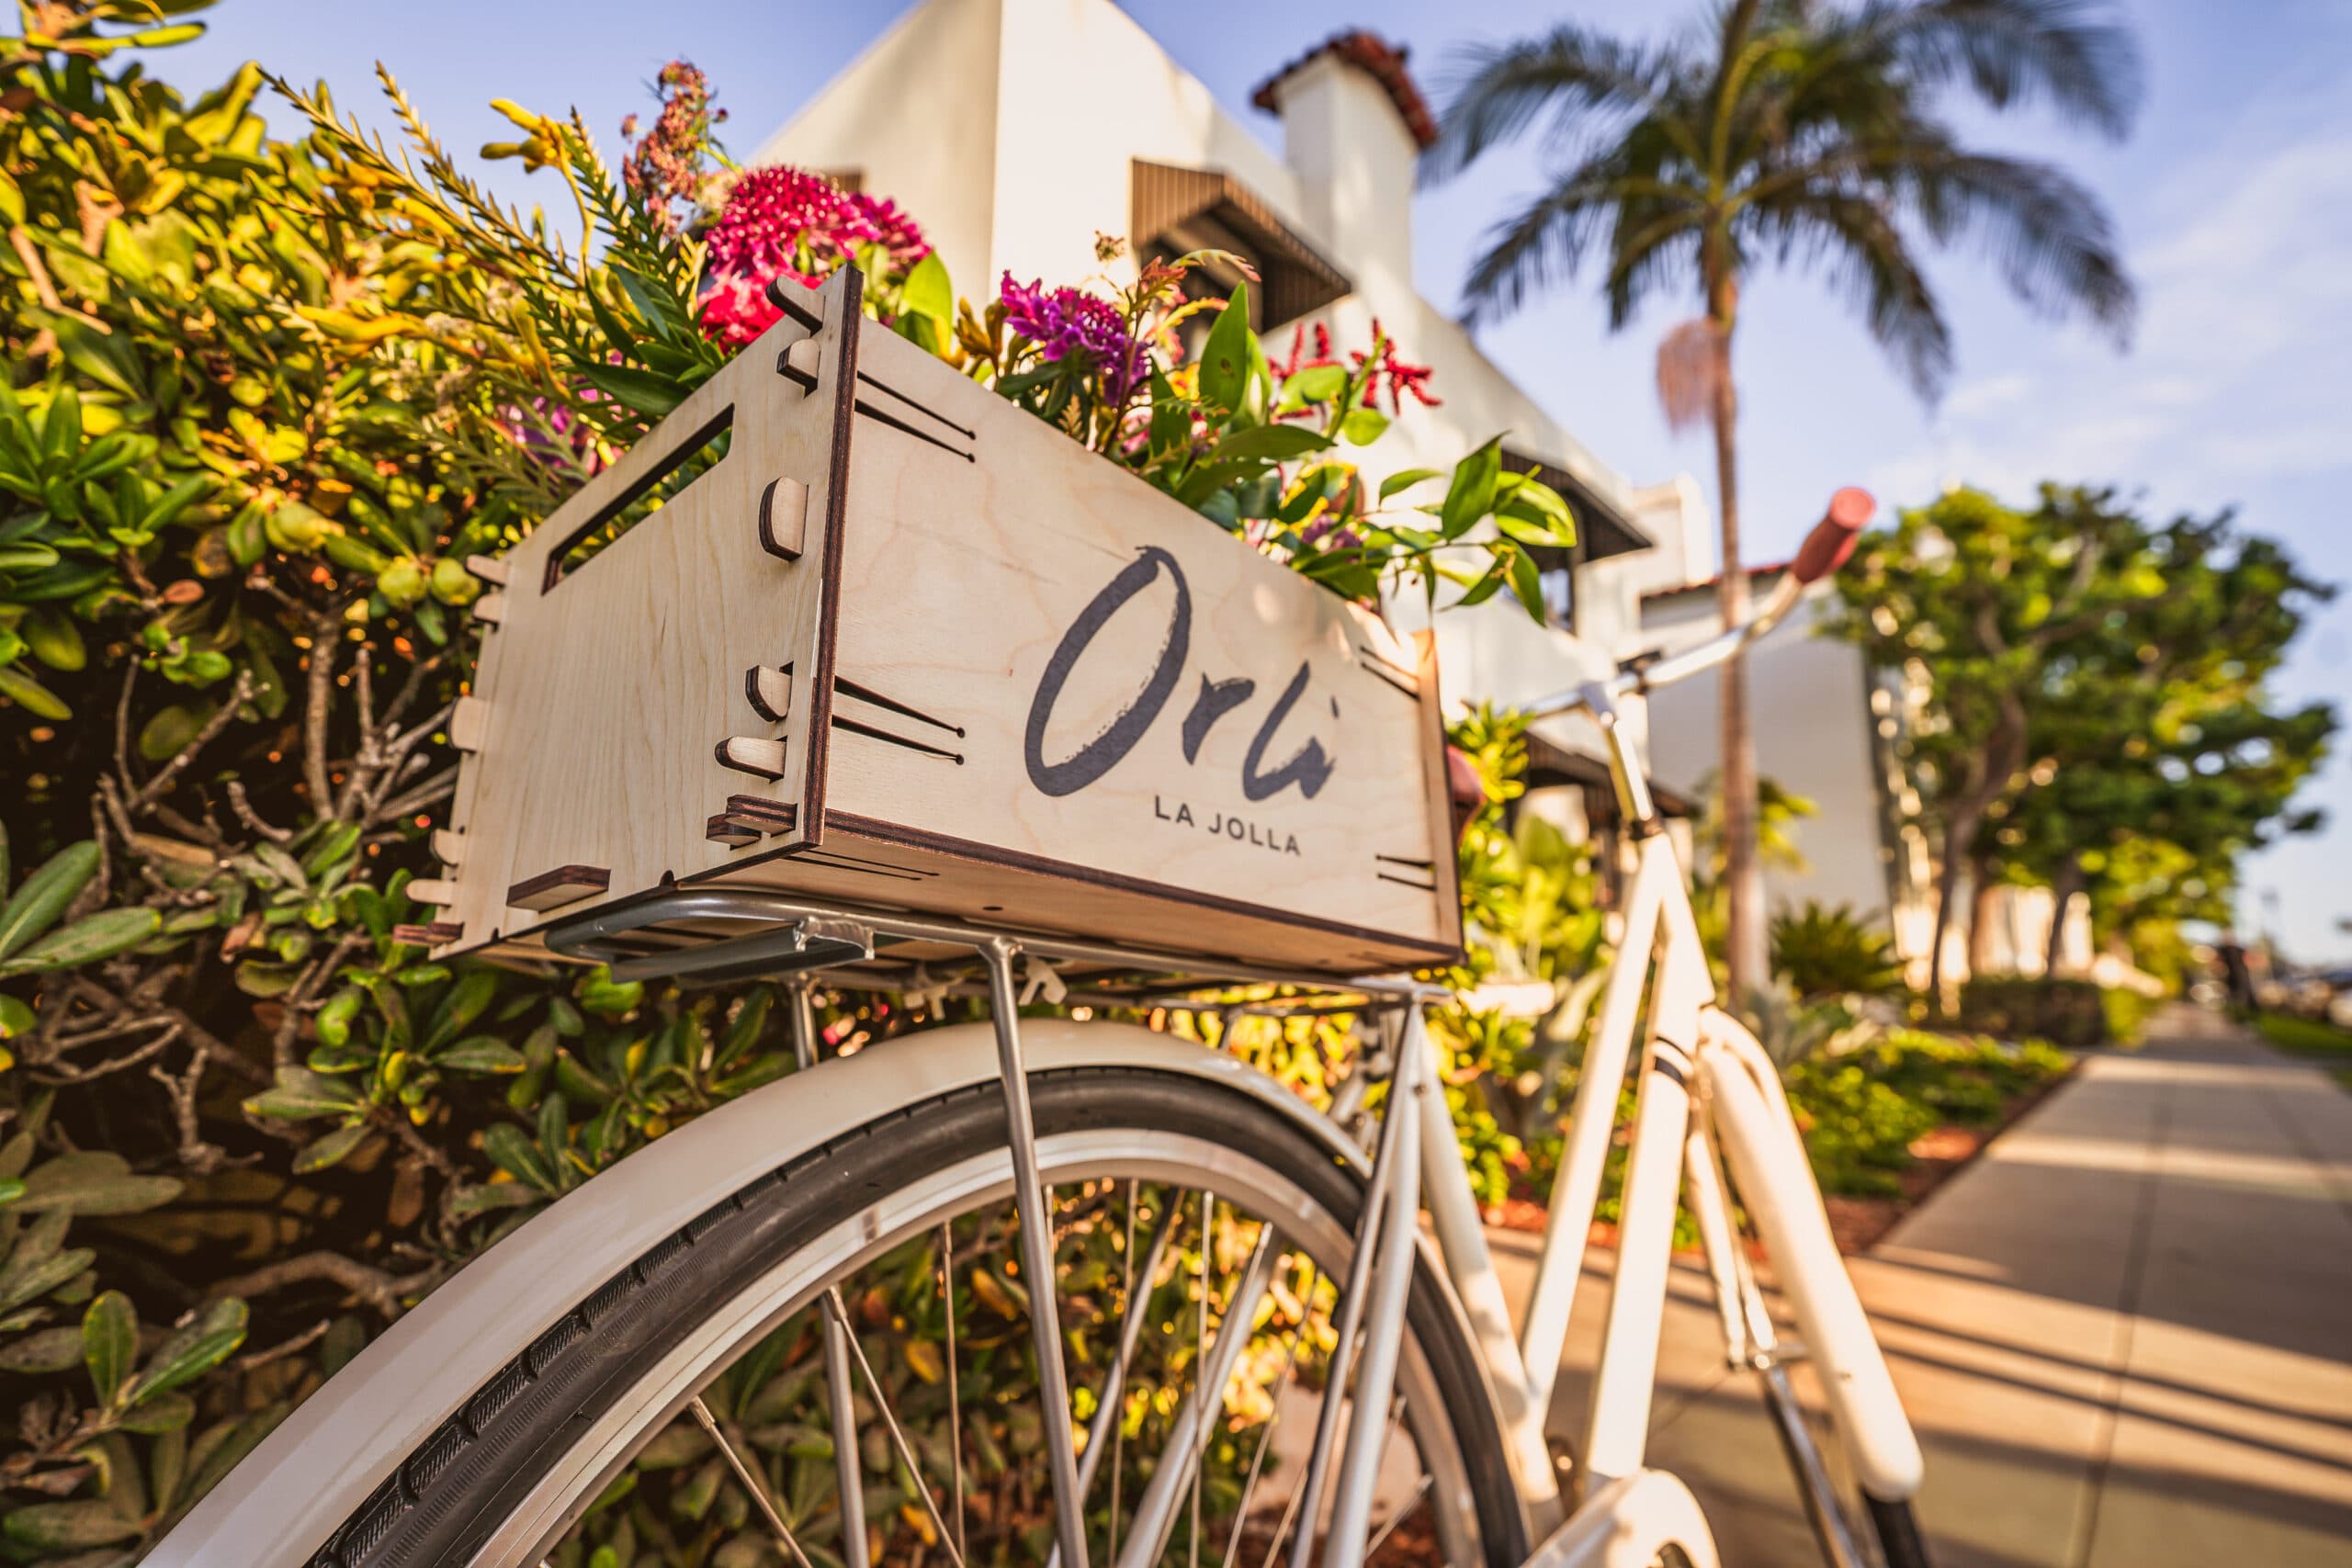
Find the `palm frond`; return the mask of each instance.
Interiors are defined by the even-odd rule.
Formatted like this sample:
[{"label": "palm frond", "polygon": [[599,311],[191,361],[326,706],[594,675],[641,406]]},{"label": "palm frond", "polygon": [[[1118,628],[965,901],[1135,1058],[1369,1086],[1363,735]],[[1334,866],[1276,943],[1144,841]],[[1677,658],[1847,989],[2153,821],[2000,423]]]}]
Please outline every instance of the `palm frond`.
[{"label": "palm frond", "polygon": [[1516,215],[1491,227],[1464,287],[1464,321],[1475,326],[1517,310],[1529,295],[1572,275],[1592,243],[1605,233],[1611,236],[1611,272],[1618,270],[1617,252],[1630,211],[1641,214],[1640,225],[1665,220],[1679,232],[1693,234],[1702,209],[1692,194],[1627,167],[1622,148],[1573,169]]},{"label": "palm frond", "polygon": [[1594,112],[1637,112],[1652,101],[1668,62],[1656,52],[1572,25],[1562,25],[1544,36],[1500,44],[1476,44],[1460,49],[1439,79],[1445,96],[1439,141],[1423,157],[1420,173],[1425,183],[1436,183],[1455,175],[1490,148],[1518,137],[1548,110],[1557,130]]},{"label": "palm frond", "polygon": [[1913,79],[1928,87],[1964,81],[1980,98],[1997,110],[2043,100],[2063,117],[2118,139],[2128,132],[2143,95],[2143,76],[2140,52],[2132,32],[2111,19],[2113,8],[2103,0],[1926,0],[1916,4],[1877,3],[1858,17],[1859,29],[1882,40]]},{"label": "palm frond", "polygon": [[1948,378],[1953,364],[1951,333],[1931,288],[1896,226],[1878,201],[1861,193],[1825,186],[1807,189],[1782,202],[1752,210],[1754,228],[1779,246],[1783,257],[1825,266],[1832,283],[1859,307],[1872,338],[1889,352],[1922,397],[1933,400]]},{"label": "palm frond", "polygon": [[1947,242],[1967,231],[1979,235],[2015,296],[2047,316],[2082,310],[2121,344],[2128,344],[2136,313],[2136,292],[2118,254],[2111,222],[2094,195],[2051,164],[1943,148],[1917,151],[1904,158],[1894,180],[1937,239]]}]

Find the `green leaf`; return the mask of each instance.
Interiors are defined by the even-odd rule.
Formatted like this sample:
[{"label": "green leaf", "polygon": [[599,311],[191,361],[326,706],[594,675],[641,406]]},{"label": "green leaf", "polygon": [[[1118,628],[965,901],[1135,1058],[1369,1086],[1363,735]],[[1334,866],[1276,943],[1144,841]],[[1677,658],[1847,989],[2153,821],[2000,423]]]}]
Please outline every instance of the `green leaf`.
[{"label": "green leaf", "polygon": [[496,995],[500,979],[496,971],[480,966],[468,969],[442,999],[432,1019],[423,1048],[429,1055],[456,1036],[481,1015]]},{"label": "green leaf", "polygon": [[1500,466],[1500,438],[1497,436],[1458,464],[1439,513],[1442,533],[1449,540],[1459,536],[1491,511]]},{"label": "green leaf", "polygon": [[7,1311],[57,1289],[75,1278],[94,1261],[96,1254],[90,1248],[70,1248],[35,1264],[13,1266],[0,1271],[0,1312]]},{"label": "green leaf", "polygon": [[1203,349],[1199,371],[1200,392],[1203,401],[1229,412],[1238,411],[1244,403],[1251,366],[1251,347],[1254,336],[1248,324],[1248,285],[1239,283],[1212,327]]},{"label": "green leaf", "polygon": [[1384,502],[1401,491],[1431,479],[1442,476],[1442,470],[1428,468],[1419,468],[1398,471],[1383,480],[1378,491],[1379,499]]},{"label": "green leaf", "polygon": [[454,1219],[468,1219],[487,1213],[523,1206],[539,1201],[542,1194],[520,1180],[487,1183],[461,1188],[449,1201],[449,1213]]},{"label": "green leaf", "polygon": [[84,1316],[81,1331],[83,1352],[98,1404],[103,1408],[113,1406],[133,1371],[137,1355],[139,1325],[136,1311],[128,1297],[119,1291],[107,1291],[93,1302]]},{"label": "green leaf", "polygon": [[674,379],[630,367],[605,365],[589,365],[579,367],[581,376],[598,389],[629,408],[657,420],[673,411],[684,400],[688,389]]},{"label": "green leaf", "polygon": [[1340,423],[1340,434],[1345,441],[1357,446],[1368,446],[1377,440],[1387,429],[1390,422],[1387,415],[1374,408],[1360,406],[1350,411]]},{"label": "green leaf", "polygon": [[362,1102],[358,1090],[342,1080],[326,1077],[301,1067],[279,1066],[273,1088],[245,1100],[243,1109],[254,1115],[298,1121],[317,1116],[347,1114]]},{"label": "green leaf", "polygon": [[369,1134],[372,1129],[367,1122],[363,1122],[337,1129],[311,1143],[297,1153],[291,1164],[295,1174],[308,1174],[333,1167],[351,1154]]},{"label": "green leaf", "polygon": [[511,1123],[501,1122],[492,1124],[484,1134],[483,1149],[495,1165],[546,1192],[559,1190],[557,1180],[540,1151],[523,1130]]},{"label": "green leaf", "polygon": [[59,1551],[103,1546],[137,1538],[144,1533],[145,1525],[119,1512],[102,1498],[60,1503],[41,1504],[13,1510],[0,1525],[0,1531],[16,1546],[45,1551]]},{"label": "green leaf", "polygon": [[61,463],[77,451],[82,444],[84,431],[78,391],[69,383],[57,389],[45,416],[42,428],[42,444],[45,456],[54,463]]},{"label": "green leaf", "polygon": [[633,1010],[642,999],[643,985],[640,981],[614,982],[608,967],[599,966],[581,981],[576,992],[581,1006],[590,1011],[609,1016],[617,1016]]},{"label": "green leaf", "polygon": [[1202,459],[1205,463],[1224,463],[1256,459],[1283,461],[1329,448],[1332,445],[1329,437],[1304,425],[1275,423],[1237,431],[1226,436]]},{"label": "green leaf", "polygon": [[130,1390],[129,1400],[134,1405],[195,1380],[227,1358],[244,1341],[249,1313],[245,1302],[232,1298],[214,1303],[160,1346]]},{"label": "green leaf", "polygon": [[0,1371],[34,1375],[52,1374],[68,1371],[84,1362],[83,1331],[71,1325],[37,1331],[10,1341],[0,1348]]},{"label": "green leaf", "polygon": [[36,717],[55,721],[62,721],[72,717],[72,708],[41,682],[13,665],[0,665],[0,694]]},{"label": "green leaf", "polygon": [[121,333],[103,333],[79,317],[63,312],[38,310],[27,312],[51,330],[70,366],[79,374],[127,398],[135,399],[146,396],[139,355]]},{"label": "green leaf", "polygon": [[1548,624],[1548,616],[1543,595],[1540,572],[1533,558],[1522,549],[1509,548],[1506,564],[1513,592],[1528,613],[1539,625]]},{"label": "green leaf", "polygon": [[462,1040],[430,1055],[434,1064],[446,1069],[487,1074],[510,1074],[522,1072],[528,1064],[522,1053],[490,1035],[477,1035]]},{"label": "green leaf", "polygon": [[101,911],[38,941],[0,964],[0,976],[72,967],[107,959],[140,944],[161,929],[162,912],[150,907],[140,906]]},{"label": "green leaf", "polygon": [[173,1392],[153,1396],[122,1416],[119,1423],[123,1430],[144,1435],[152,1435],[182,1430],[191,1422],[196,1411],[194,1401],[185,1393]]},{"label": "green leaf", "polygon": [[0,960],[5,958],[50,928],[97,871],[101,854],[96,842],[85,840],[60,852],[27,878],[16,895],[0,912]]},{"label": "green leaf", "polygon": [[909,273],[901,291],[901,305],[905,312],[927,317],[944,325],[953,323],[955,312],[954,294],[947,269],[936,251],[921,260]]},{"label": "green leaf", "polygon": [[1348,382],[1348,373],[1341,366],[1317,366],[1302,370],[1285,379],[1282,393],[1285,402],[1295,401],[1302,405],[1326,402],[1344,392]]},{"label": "green leaf", "polygon": [[29,1006],[15,997],[0,995],[0,1041],[17,1037],[33,1029],[37,1022],[37,1016]]},{"label": "green leaf", "polygon": [[218,708],[214,703],[199,701],[168,705],[157,710],[141,728],[137,740],[137,749],[143,759],[154,762],[165,761],[188,746]]},{"label": "green leaf", "polygon": [[1148,440],[1150,453],[1156,457],[1181,452],[1189,446],[1192,439],[1192,404],[1178,396],[1164,373],[1155,369],[1151,379],[1151,412]]},{"label": "green leaf", "polygon": [[132,1175],[125,1158],[112,1152],[92,1150],[60,1156],[31,1170],[24,1179],[25,1192],[13,1207],[19,1213],[44,1213],[62,1209],[87,1216],[141,1213],[169,1201],[178,1194],[183,1185],[174,1178]]}]

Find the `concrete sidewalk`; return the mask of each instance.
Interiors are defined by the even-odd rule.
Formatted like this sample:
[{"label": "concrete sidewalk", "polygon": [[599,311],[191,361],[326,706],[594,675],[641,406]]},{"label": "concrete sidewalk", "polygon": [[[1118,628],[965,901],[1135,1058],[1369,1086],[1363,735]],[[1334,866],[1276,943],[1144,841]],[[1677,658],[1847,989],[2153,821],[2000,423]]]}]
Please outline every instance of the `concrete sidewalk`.
[{"label": "concrete sidewalk", "polygon": [[[1918,1510],[1940,1568],[2164,1568],[2172,1564],[2352,1565],[2352,1099],[2328,1078],[2211,1016],[2179,1008],[2164,1014],[2143,1051],[2098,1056],[1852,1268],[1927,1450],[1928,1480]],[[1691,1483],[1734,1568],[1819,1562],[1785,1466],[1747,1374],[1726,1374],[1702,1272],[1679,1266],[1664,1333],[1650,1460]],[[1551,1422],[1565,1436],[1581,1430],[1611,1258],[1600,1256],[1580,1296]],[[1510,1284],[1523,1284],[1535,1238],[1498,1233],[1495,1242]]]}]

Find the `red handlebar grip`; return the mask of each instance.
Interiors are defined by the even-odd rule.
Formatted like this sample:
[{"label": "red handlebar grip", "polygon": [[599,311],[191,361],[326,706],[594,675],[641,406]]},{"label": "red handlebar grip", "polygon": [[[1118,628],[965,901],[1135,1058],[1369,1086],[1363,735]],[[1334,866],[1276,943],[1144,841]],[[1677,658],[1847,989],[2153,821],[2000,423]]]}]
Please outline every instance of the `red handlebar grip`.
[{"label": "red handlebar grip", "polygon": [[1790,570],[1800,584],[1810,584],[1836,571],[1852,553],[1860,533],[1875,513],[1875,501],[1866,491],[1848,486],[1834,493],[1826,514],[1804,541]]}]

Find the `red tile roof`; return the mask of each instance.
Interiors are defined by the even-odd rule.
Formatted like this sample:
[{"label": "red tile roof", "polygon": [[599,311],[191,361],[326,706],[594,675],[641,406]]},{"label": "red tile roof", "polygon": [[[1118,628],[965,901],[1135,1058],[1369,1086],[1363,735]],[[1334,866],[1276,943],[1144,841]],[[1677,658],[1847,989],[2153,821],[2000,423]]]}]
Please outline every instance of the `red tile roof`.
[{"label": "red tile roof", "polygon": [[1291,76],[1325,54],[1332,54],[1369,73],[1385,88],[1419,147],[1425,150],[1435,143],[1439,133],[1435,118],[1407,69],[1408,49],[1391,44],[1370,31],[1356,29],[1337,33],[1282,67],[1256,87],[1250,101],[1260,109],[1278,113],[1276,89]]}]

